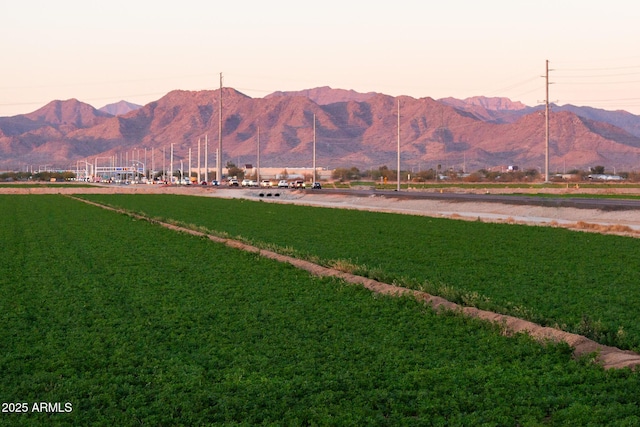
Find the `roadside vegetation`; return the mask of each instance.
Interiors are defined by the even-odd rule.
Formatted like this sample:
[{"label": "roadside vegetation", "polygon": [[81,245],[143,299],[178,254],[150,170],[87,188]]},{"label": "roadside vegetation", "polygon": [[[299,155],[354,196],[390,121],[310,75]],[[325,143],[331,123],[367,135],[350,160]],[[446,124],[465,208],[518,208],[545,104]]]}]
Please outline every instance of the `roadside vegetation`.
[{"label": "roadside vegetation", "polygon": [[[318,278],[283,264],[77,201],[60,195],[0,196],[0,229],[6,249],[0,261],[0,309],[3,325],[0,334],[0,366],[2,377],[1,402],[70,402],[74,411],[66,413],[1,413],[0,423],[12,425],[261,425],[636,425],[640,420],[637,396],[640,389],[639,373],[627,369],[606,371],[587,359],[573,360],[568,345],[541,345],[525,335],[503,337],[498,327],[454,314],[437,314],[410,298],[383,297],[335,279]],[[194,222],[226,216],[242,230],[254,232],[246,223],[261,223],[264,229],[284,213],[292,236],[304,230],[304,224],[320,220],[308,210],[283,211],[284,206],[198,198],[89,196],[180,218],[183,212]],[[375,228],[358,242],[372,251],[366,239],[382,231],[375,217],[364,218]],[[316,225],[316,232],[305,237],[317,248],[326,242],[318,237],[330,230]],[[344,240],[332,250],[345,254],[351,250]],[[392,254],[390,245],[372,249],[379,255]],[[438,222],[427,228],[446,229],[451,224]],[[329,210],[318,210],[329,221],[336,219]],[[397,217],[383,216],[382,224],[388,224]],[[346,224],[355,225],[354,218],[345,217]]]},{"label": "roadside vegetation", "polygon": [[[467,172],[438,164],[435,168],[412,170],[401,170],[399,175],[402,183],[412,186],[423,184],[446,184],[451,182],[468,184],[473,183],[518,183],[539,185],[545,180],[545,176],[539,169],[531,168],[522,170],[515,166],[497,169],[482,169],[471,172]],[[550,173],[549,178],[553,183],[560,184],[592,182],[603,183],[609,178],[616,178],[615,182],[640,183],[640,173],[635,171],[628,172],[624,171],[617,173],[609,171],[603,166],[599,165],[586,170],[573,169],[566,172],[558,172]],[[345,167],[333,169],[332,179],[340,183],[345,183],[361,181],[370,181],[379,185],[384,186],[397,181],[398,177],[398,172],[383,165],[377,169],[361,170],[356,167],[347,168]]]},{"label": "roadside vegetation", "polygon": [[62,172],[50,171],[39,171],[37,172],[8,172],[0,173],[0,182],[29,181],[44,181],[48,182],[52,180],[64,182],[74,180],[76,176],[75,172],[67,171]]},{"label": "roadside vegetation", "polygon": [[168,195],[84,195],[87,199],[121,207],[150,217],[163,219],[241,240],[382,281],[421,290],[444,297],[454,302],[514,316],[587,336],[600,343],[640,351],[640,324],[637,320],[637,305],[640,300],[640,270],[640,240],[626,237],[577,232],[558,228],[462,221],[407,215],[237,200]]}]

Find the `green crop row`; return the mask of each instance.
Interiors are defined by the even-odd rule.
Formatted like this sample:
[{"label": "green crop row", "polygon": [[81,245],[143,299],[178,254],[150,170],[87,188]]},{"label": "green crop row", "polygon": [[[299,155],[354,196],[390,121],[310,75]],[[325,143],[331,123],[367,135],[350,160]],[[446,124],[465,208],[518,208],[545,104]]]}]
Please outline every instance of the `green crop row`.
[{"label": "green crop row", "polygon": [[[527,336],[503,337],[495,326],[453,314],[439,315],[410,298],[381,297],[334,279],[320,279],[289,266],[248,253],[57,195],[0,196],[0,232],[5,247],[0,262],[0,370],[2,378],[0,401],[7,403],[59,402],[72,405],[69,413],[0,413],[1,425],[331,425],[636,425],[640,420],[637,396],[640,389],[640,375],[630,370],[606,371],[584,359],[573,360],[568,345],[541,345]],[[205,204],[200,215],[223,215]]]},{"label": "green crop row", "polygon": [[443,296],[455,302],[517,316],[548,326],[560,327],[568,331],[586,335],[604,344],[640,350],[640,323],[637,319],[637,307],[640,302],[640,269],[640,239],[578,232],[548,227],[461,221],[427,217],[271,203],[255,201],[167,195],[86,195],[88,199],[118,206],[153,217],[169,219],[249,241],[259,245],[273,247],[329,265],[347,266],[353,272],[391,283],[397,283]]}]

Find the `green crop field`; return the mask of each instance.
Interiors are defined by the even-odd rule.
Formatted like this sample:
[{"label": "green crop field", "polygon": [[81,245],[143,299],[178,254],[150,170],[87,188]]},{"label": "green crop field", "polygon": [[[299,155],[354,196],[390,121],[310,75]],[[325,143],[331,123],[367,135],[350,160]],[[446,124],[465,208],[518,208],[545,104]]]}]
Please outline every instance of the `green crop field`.
[{"label": "green crop field", "polygon": [[571,231],[557,228],[461,221],[415,216],[270,203],[255,201],[164,195],[86,195],[90,199],[122,207],[154,217],[174,220],[243,239],[259,245],[278,247],[287,252],[324,263],[352,266],[354,272],[390,283],[397,283],[443,296],[455,302],[512,315],[589,336],[599,342],[627,349],[640,349],[640,323],[637,319],[637,308],[640,303],[640,239]]},{"label": "green crop field", "polygon": [[91,184],[85,183],[61,183],[39,182],[16,182],[10,183],[0,182],[0,188],[21,188],[19,189],[28,188],[85,188],[94,187],[96,186]]},{"label": "green crop field", "polygon": [[[639,374],[628,369],[606,371],[586,359],[574,360],[567,345],[542,345],[523,335],[504,337],[495,326],[453,314],[436,314],[413,299],[382,297],[335,279],[320,279],[292,267],[196,237],[57,195],[0,196],[0,234],[5,247],[0,263],[0,373],[1,425],[284,425],[530,425],[638,425],[640,416],[637,398],[640,388]],[[229,217],[229,223],[265,221],[285,212],[293,234],[316,217],[294,219],[308,210],[280,211],[284,206],[198,199],[165,197],[115,198],[111,202],[143,204],[151,213],[153,204],[180,206],[180,210],[165,212],[176,218],[183,205],[197,209],[196,217]],[[306,239],[314,240],[326,230],[320,228]]]}]

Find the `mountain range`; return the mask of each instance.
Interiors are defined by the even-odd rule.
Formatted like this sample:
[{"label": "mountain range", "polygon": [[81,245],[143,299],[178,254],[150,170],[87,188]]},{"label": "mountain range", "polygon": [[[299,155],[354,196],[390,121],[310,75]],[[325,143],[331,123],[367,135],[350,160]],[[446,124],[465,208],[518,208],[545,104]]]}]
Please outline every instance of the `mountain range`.
[{"label": "mountain range", "polygon": [[[462,100],[451,98],[416,98],[320,87],[296,92],[275,92],[262,98],[252,98],[232,88],[197,91],[176,90],[144,106],[122,102],[98,109],[74,99],[53,101],[32,113],[0,118],[0,168],[22,170],[29,165],[46,165],[62,168],[75,167],[78,161],[94,162],[96,158],[110,158],[122,164],[146,153],[147,168],[160,169],[163,155],[167,162],[173,146],[174,161],[187,161],[191,150],[192,166],[197,163],[198,139],[204,156],[204,140],[208,140],[208,165],[214,167],[220,134],[222,138],[222,164],[231,161],[239,165],[256,163],[259,143],[261,167],[308,167],[312,166],[314,138],[317,166],[330,168],[341,167],[376,168],[386,165],[395,170],[398,138],[401,145],[401,168],[411,170],[434,168],[438,165],[469,171],[515,164],[522,168],[543,168],[545,155],[545,119],[543,106],[532,107],[504,98],[473,97]],[[608,169],[632,170],[640,164],[640,117],[624,111],[609,111],[586,107],[552,105],[550,117],[550,171],[582,169],[601,164]],[[400,114],[398,137],[398,107]]]},{"label": "mountain range", "polygon": [[99,110],[115,116],[122,115],[127,113],[138,109],[143,106],[135,104],[125,101],[126,100],[121,100],[121,101],[103,106]]}]

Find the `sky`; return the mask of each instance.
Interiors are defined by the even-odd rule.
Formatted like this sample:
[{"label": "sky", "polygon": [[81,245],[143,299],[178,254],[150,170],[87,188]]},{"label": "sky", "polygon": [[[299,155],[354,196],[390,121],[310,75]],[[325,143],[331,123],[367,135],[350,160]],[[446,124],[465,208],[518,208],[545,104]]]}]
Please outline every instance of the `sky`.
[{"label": "sky", "polygon": [[156,100],[173,90],[209,90],[219,88],[221,72],[224,84],[257,99],[275,91],[308,89],[322,86],[399,96],[465,99],[473,96],[504,97],[532,106],[544,103],[546,64],[549,60],[549,101],[554,103],[588,106],[610,110],[624,110],[640,115],[640,3],[630,0],[595,1],[591,0],[447,0],[401,0],[378,2],[367,0],[326,0],[314,3],[289,0],[180,1],[114,0],[108,2],[23,0],[2,2],[0,6],[0,117],[32,112],[51,101],[74,98],[98,108],[122,100],[142,105]]}]

